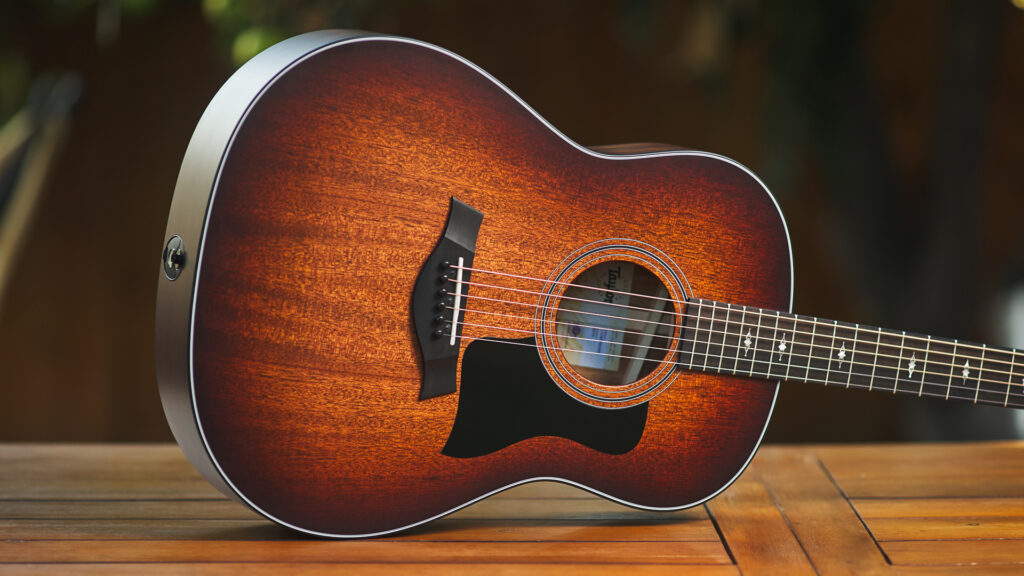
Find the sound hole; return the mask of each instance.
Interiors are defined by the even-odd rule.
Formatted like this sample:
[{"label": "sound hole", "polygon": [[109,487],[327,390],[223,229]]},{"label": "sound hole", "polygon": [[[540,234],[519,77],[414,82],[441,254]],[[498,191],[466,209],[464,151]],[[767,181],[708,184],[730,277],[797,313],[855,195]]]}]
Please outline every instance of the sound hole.
[{"label": "sound hole", "polygon": [[675,307],[670,300],[668,290],[656,275],[644,267],[632,262],[615,260],[602,262],[585,270],[573,280],[563,295],[556,316],[557,340],[566,362],[584,378],[602,385],[621,386],[637,381],[653,371],[665,358],[675,322]]}]

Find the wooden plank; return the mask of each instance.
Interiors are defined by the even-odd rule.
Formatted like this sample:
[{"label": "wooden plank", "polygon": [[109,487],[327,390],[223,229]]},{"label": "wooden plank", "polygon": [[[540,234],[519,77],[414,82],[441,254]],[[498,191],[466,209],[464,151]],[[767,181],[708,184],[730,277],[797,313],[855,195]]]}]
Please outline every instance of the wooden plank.
[{"label": "wooden plank", "polygon": [[[2,444],[0,447],[0,574],[45,571],[104,573],[178,571],[182,560],[189,571],[220,573],[234,570],[319,573],[339,567],[334,562],[374,573],[437,572],[474,567],[466,572],[663,573],[685,564],[688,573],[806,573],[812,566],[821,573],[872,573],[897,571],[905,574],[1010,573],[1024,565],[1024,475],[1016,479],[1021,442],[977,445],[899,446],[891,447],[764,447],[748,471],[731,488],[704,507],[669,514],[633,510],[565,485],[544,482],[517,487],[424,527],[387,539],[347,542],[296,540],[294,533],[270,523],[210,489],[173,446],[26,446],[24,453]],[[908,498],[905,485],[938,483],[937,496]],[[860,513],[896,566],[889,565],[856,514]],[[710,510],[736,561],[734,566],[706,511]],[[850,506],[839,486],[863,492]],[[25,564],[43,559],[71,564]]]},{"label": "wooden plank", "polygon": [[12,500],[0,501],[0,520],[29,519],[39,520],[48,519],[60,519],[64,520],[85,519],[181,519],[254,520],[263,518],[239,503],[225,499],[217,500],[38,500]]},{"label": "wooden plank", "polygon": [[1005,517],[956,517],[952,518],[883,518],[868,520],[867,525],[878,542],[898,540],[959,540],[982,539],[1021,539],[1024,547],[1024,517],[1009,518]]},{"label": "wooden plank", "polygon": [[[429,525],[391,537],[395,540],[443,541],[583,541],[600,542],[611,541],[678,542],[720,542],[711,521],[687,521],[669,520],[643,523],[614,521],[610,522],[488,519],[463,520],[450,518],[440,520]],[[0,520],[0,539],[21,540],[204,540],[287,540],[296,538],[294,532],[264,520],[168,519],[147,519],[133,518],[108,520]]]},{"label": "wooden plank", "polygon": [[[706,510],[701,507],[672,512],[661,512],[640,510],[629,507],[601,498],[592,496],[586,499],[534,498],[485,499],[455,513],[450,517],[462,519],[477,518],[500,519],[537,519],[571,521],[576,520],[591,520],[643,522],[686,522],[709,519]],[[525,495],[529,493],[527,486],[514,489]]]},{"label": "wooden plank", "polygon": [[864,520],[880,518],[942,518],[969,517],[980,518],[1003,517],[1024,517],[1024,498],[1005,498],[923,498],[901,499],[859,499],[851,500],[856,510]]},{"label": "wooden plank", "polygon": [[223,499],[222,495],[201,477],[187,461],[177,446],[165,444],[154,445],[142,444],[125,445],[63,444],[0,444],[0,499]]},{"label": "wooden plank", "polygon": [[9,563],[33,563],[45,558],[50,562],[68,563],[179,562],[285,562],[406,563],[507,563],[623,564],[732,565],[731,561],[721,542],[435,542],[372,540],[342,541],[224,541],[212,540],[188,541],[107,541],[97,540],[15,541],[0,541],[0,558]]},{"label": "wooden plank", "polygon": [[[410,563],[406,564],[356,563],[339,564],[335,563],[158,563],[136,564],[126,563],[38,564],[0,564],[0,576],[36,575],[42,573],[52,573],[106,576],[149,574],[156,576],[186,574],[205,576],[224,576],[244,573],[250,576],[277,576],[281,574],[305,576],[336,575],[343,572],[375,576],[383,575],[470,576],[485,574],[496,576],[510,576],[528,574],[562,576],[619,576],[625,573],[638,576],[679,575],[680,567],[675,564],[634,564],[630,565],[568,564],[487,563],[443,564]],[[689,576],[736,576],[740,573],[735,566],[687,565],[684,572]]]},{"label": "wooden plank", "polygon": [[[23,501],[0,501],[0,519],[86,519],[153,518],[222,519],[249,520],[262,518],[239,503],[224,499],[219,501],[197,500],[155,500],[67,501],[45,500]],[[565,499],[557,498],[540,499],[520,497],[499,499],[489,498],[454,513],[450,518],[467,519],[512,519],[535,520],[648,522],[652,523],[705,521],[709,518],[702,507],[673,512],[654,512],[634,509],[598,497]]]},{"label": "wooden plank", "polygon": [[845,497],[826,473],[812,448],[767,447],[760,451],[756,460],[758,473],[787,519],[789,524],[815,568],[822,574],[890,574],[891,567]]},{"label": "wooden plank", "polygon": [[1024,540],[1016,540],[1012,540],[912,541],[883,542],[881,545],[893,563],[899,565],[982,565],[1015,564],[1017,570],[1024,572]]},{"label": "wooden plank", "polygon": [[932,566],[898,566],[894,568],[897,575],[905,576],[1019,576],[1022,572],[1021,565],[995,565],[987,564],[983,565]]},{"label": "wooden plank", "polygon": [[732,486],[707,504],[710,513],[713,517],[737,565],[743,573],[792,575],[815,574],[813,567],[761,479],[756,460]]},{"label": "wooden plank", "polygon": [[874,445],[817,448],[817,453],[835,480],[850,498],[977,497],[1024,497],[1024,441],[989,443]]}]

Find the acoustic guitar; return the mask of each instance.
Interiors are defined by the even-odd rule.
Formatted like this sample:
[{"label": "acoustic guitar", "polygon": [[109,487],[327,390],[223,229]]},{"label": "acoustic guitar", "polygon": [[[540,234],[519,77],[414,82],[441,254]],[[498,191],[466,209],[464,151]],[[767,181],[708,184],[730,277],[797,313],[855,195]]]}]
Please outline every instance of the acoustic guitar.
[{"label": "acoustic guitar", "polygon": [[186,151],[170,211],[157,302],[158,382],[168,422],[187,457],[214,486],[271,520],[304,532],[335,538],[381,535],[423,524],[511,486],[535,480],[558,480],[639,509],[672,510],[698,505],[730,486],[751,460],[771,415],[780,380],[1013,407],[1024,407],[1024,368],[1016,350],[792,314],[792,249],[780,207],[761,181],[744,166],[716,154],[649,145],[587,148],[570,141],[489,74],[453,53],[412,39],[323,30],[274,45],[239,69],[212,99]]}]

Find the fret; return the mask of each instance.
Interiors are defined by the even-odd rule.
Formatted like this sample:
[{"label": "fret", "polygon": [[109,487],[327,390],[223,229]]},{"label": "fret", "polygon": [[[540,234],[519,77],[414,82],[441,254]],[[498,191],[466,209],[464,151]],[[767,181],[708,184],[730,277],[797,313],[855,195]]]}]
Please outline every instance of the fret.
[{"label": "fret", "polygon": [[856,338],[857,330],[856,325],[838,322],[834,324],[834,335],[830,344],[829,356],[830,380],[838,385],[849,387],[851,375],[850,355],[853,349],[853,343]]},{"label": "fret", "polygon": [[[703,356],[700,370],[707,371],[707,365],[710,354],[711,336],[714,331],[714,326],[716,303],[712,301],[705,300],[701,300],[698,316],[705,318],[705,327],[696,331],[694,335],[695,344],[694,349],[695,354],[694,363],[698,360],[699,356]],[[703,334],[706,330],[707,334]]]},{"label": "fret", "polygon": [[776,321],[775,336],[771,347],[773,359],[771,370],[771,376],[787,381],[792,368],[792,359],[796,338],[796,321],[793,316],[780,312],[776,312]]},{"label": "fret", "polygon": [[1002,406],[1008,399],[1005,393],[1005,383],[1012,378],[1013,370],[1013,350],[983,346],[983,353],[984,357],[979,375],[978,394],[977,403],[988,404]]},{"label": "fret", "polygon": [[[1010,396],[1011,389],[1013,384],[1013,369],[1016,364],[1016,349],[1011,350],[1011,362],[1010,366],[1008,370],[1009,374],[1007,379],[1006,392],[1003,403],[1003,407],[1007,407]],[[1022,380],[1022,386],[1024,386],[1024,380]]]},{"label": "fret", "polygon": [[981,388],[982,378],[984,370],[985,354],[987,346],[983,344],[981,358],[979,362],[978,369],[978,373],[973,403],[977,403]]},{"label": "fret", "polygon": [[712,348],[712,340],[715,333],[714,325],[717,315],[717,310],[718,306],[716,302],[710,302],[710,317],[708,321],[707,337],[705,345],[705,355],[703,365],[703,371],[707,371],[709,358],[711,358],[713,353]]},{"label": "fret", "polygon": [[924,375],[923,391],[934,397],[945,397],[949,383],[948,375],[955,366],[953,354],[955,350],[953,341],[939,338],[930,338],[929,343],[929,359],[922,368]]},{"label": "fret", "polygon": [[950,368],[949,375],[945,397],[944,399],[948,400],[952,387],[953,377],[957,362],[956,357],[956,352],[958,341],[954,339],[953,344],[953,350],[952,355],[950,359]]},{"label": "fret", "polygon": [[833,356],[835,353],[835,340],[838,327],[838,322],[833,320],[833,328],[829,348],[828,362],[826,366],[825,385],[826,387],[828,385],[831,374],[831,369],[833,361]]},{"label": "fret", "polygon": [[[799,347],[808,347],[807,339],[808,335],[803,325],[804,321],[798,315],[794,314],[791,318],[791,343],[789,365],[787,368],[787,380],[794,381],[807,381],[807,354],[801,352]],[[803,370],[802,374],[798,371]]]},{"label": "fret", "polygon": [[[1014,397],[1014,393],[1010,393],[1011,398],[1016,401],[1013,404],[1018,407],[1024,408],[1024,377],[1020,372],[1014,374],[1013,378],[1016,384],[1020,386],[1019,392]],[[1013,367],[1017,367],[1016,362]]]},{"label": "fret", "polygon": [[690,308],[696,306],[697,310],[697,314],[695,315],[696,321],[692,331],[692,335],[689,339],[692,343],[690,359],[688,368],[692,370],[694,363],[694,359],[696,354],[697,344],[699,340],[701,318],[702,316],[702,300],[695,300],[690,303]]},{"label": "fret", "polygon": [[1010,373],[1008,377],[1007,389],[1003,394],[1003,405],[1024,408],[1024,373],[1018,370],[1018,365],[1016,359],[1018,350],[1010,350],[1011,356],[1011,365],[1008,370]]},{"label": "fret", "polygon": [[812,346],[810,363],[815,381],[820,382],[826,386],[829,384],[831,354],[830,341],[826,338],[827,330],[822,334],[818,334],[817,331],[824,322],[815,317],[813,320],[815,326],[814,330],[815,344],[816,345]]},{"label": "fret", "polygon": [[720,348],[719,361],[717,371],[720,373],[726,372],[731,373],[735,367],[729,365],[732,360],[733,352],[730,342],[730,331],[735,323],[733,315],[733,306],[728,304],[725,307],[725,315],[723,323],[721,338],[716,334],[716,339]]},{"label": "fret", "polygon": [[[854,370],[853,355],[856,349],[856,344],[859,333],[859,324],[855,324],[853,337],[850,342],[851,342],[849,357],[848,359],[846,388],[849,389],[852,381],[852,377]],[[840,358],[840,369],[842,366],[842,362],[847,356],[844,343],[840,347],[840,349],[837,353],[837,357]]]},{"label": "fret", "polygon": [[754,364],[756,353],[757,336],[754,330],[754,322],[759,318],[752,308],[747,308],[745,315],[745,329],[742,342],[743,346],[743,359],[750,364],[747,368],[750,376],[754,373]]},{"label": "fret", "polygon": [[927,373],[928,367],[929,354],[931,347],[931,336],[927,336],[926,349],[924,359],[920,366],[921,378],[918,395],[920,398],[923,394],[925,379],[925,374]]},{"label": "fret", "polygon": [[778,311],[693,299],[685,316],[684,332],[678,355],[680,366],[686,366],[685,355],[689,354],[689,369],[715,373],[726,373],[769,380],[801,381],[890,392],[968,401],[979,404],[1024,407],[1024,367],[1017,368],[1017,350],[943,339],[929,336],[796,315]]},{"label": "fret", "polygon": [[785,380],[789,380],[792,367],[793,355],[795,350],[797,326],[795,317],[787,316],[780,318],[784,325],[788,324],[789,342],[786,341],[786,331],[784,327],[783,332],[783,338],[779,345],[780,355],[780,362],[783,356],[786,358],[786,371],[783,377]]},{"label": "fret", "polygon": [[877,331],[871,327],[863,327],[858,324],[854,328],[855,335],[852,340],[850,354],[848,358],[848,387],[872,390],[876,366],[877,350],[879,343]]},{"label": "fret", "polygon": [[[685,312],[682,316],[683,322],[683,328],[681,332],[681,337],[680,348],[677,354],[677,365],[681,368],[687,363],[685,358],[688,351],[690,355],[690,361],[687,365],[692,366],[693,357],[696,347],[697,340],[696,336],[698,327],[700,323],[699,304],[699,300],[692,299],[687,302]],[[699,310],[697,314],[692,313],[695,310]]]},{"label": "fret", "polygon": [[813,381],[817,375],[811,372],[816,368],[813,366],[814,352],[814,343],[816,335],[816,327],[817,323],[816,318],[812,317],[810,321],[811,327],[811,334],[808,348],[807,359],[806,380]]},{"label": "fret", "polygon": [[774,377],[772,370],[774,362],[775,346],[777,327],[777,316],[772,322],[772,311],[760,310],[759,319],[759,326],[763,322],[762,328],[764,335],[760,336],[758,340],[758,345],[755,346],[755,352],[758,364],[756,373],[760,374],[763,378],[770,379]]},{"label": "fret", "polygon": [[739,370],[738,366],[741,347],[740,343],[744,326],[743,321],[743,306],[734,306],[731,314],[733,319],[727,329],[727,336],[728,347],[731,363],[727,371],[736,374]]},{"label": "fret", "polygon": [[[761,326],[761,310],[759,307],[757,317],[757,326],[756,333],[754,334],[752,350],[750,350],[751,356],[750,376],[753,376],[757,359],[758,345]],[[750,348],[749,340],[749,328],[744,344]]]},{"label": "fret", "polygon": [[877,338],[876,340],[874,356],[872,360],[872,370],[868,387],[868,390],[871,391],[874,385],[875,375],[877,368],[878,357],[879,347],[881,340],[881,328],[877,328]]},{"label": "fret", "polygon": [[727,348],[731,364],[727,370],[735,375],[739,370],[739,356],[741,348],[741,342],[744,325],[743,320],[743,313],[744,307],[740,306],[734,306],[731,313],[732,319],[727,329]]},{"label": "fret", "polygon": [[904,363],[906,337],[906,332],[902,331],[899,351],[899,358],[896,370],[896,375],[893,388],[893,394],[897,393],[899,386],[899,375],[901,370],[905,368],[908,372],[908,380],[912,375],[913,367],[916,363],[916,353],[912,352],[910,358]]},{"label": "fret", "polygon": [[891,380],[893,393],[897,392],[901,363],[901,355],[905,336],[899,332],[882,329],[878,329],[879,335],[878,340],[880,344],[879,352],[876,356],[876,372],[874,381],[879,388],[885,389]]},{"label": "fret", "polygon": [[733,373],[737,375],[740,371],[740,353],[743,348],[744,331],[747,325],[746,322],[746,315],[747,307],[742,305],[740,312],[741,312],[741,317],[737,328],[736,339],[736,352],[734,360]]},{"label": "fret", "polygon": [[806,348],[806,352],[801,355],[804,372],[802,381],[809,382],[818,382],[818,377],[813,367],[813,353],[814,343],[816,336],[816,326],[813,318],[804,317],[800,319],[798,331],[802,333],[802,337],[803,343]]},{"label": "fret", "polygon": [[768,353],[768,365],[765,374],[770,377],[772,373],[773,360],[775,351],[776,343],[778,339],[778,325],[779,319],[778,312],[776,312],[775,321],[772,338],[768,343],[767,349]]},{"label": "fret", "polygon": [[729,322],[731,310],[731,304],[726,304],[726,312],[724,324],[722,332],[721,350],[719,356],[718,371],[720,374],[723,370],[723,362],[726,355],[726,346],[729,333]]}]

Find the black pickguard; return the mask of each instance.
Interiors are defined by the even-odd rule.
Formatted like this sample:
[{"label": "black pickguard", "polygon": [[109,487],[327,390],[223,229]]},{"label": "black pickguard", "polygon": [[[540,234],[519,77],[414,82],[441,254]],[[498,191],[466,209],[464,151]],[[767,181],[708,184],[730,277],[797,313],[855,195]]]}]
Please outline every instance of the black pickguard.
[{"label": "black pickguard", "polygon": [[568,439],[608,454],[624,454],[639,444],[646,423],[647,403],[623,409],[603,409],[587,405],[574,399],[557,387],[544,368],[537,354],[533,337],[511,341],[530,345],[522,346],[494,341],[473,341],[466,348],[463,357],[459,403],[454,424],[442,453],[449,456],[464,458],[486,455],[526,439],[539,436],[555,436]]}]

